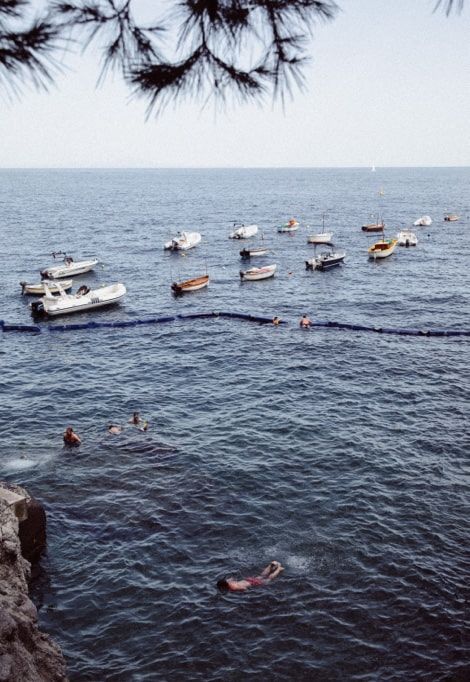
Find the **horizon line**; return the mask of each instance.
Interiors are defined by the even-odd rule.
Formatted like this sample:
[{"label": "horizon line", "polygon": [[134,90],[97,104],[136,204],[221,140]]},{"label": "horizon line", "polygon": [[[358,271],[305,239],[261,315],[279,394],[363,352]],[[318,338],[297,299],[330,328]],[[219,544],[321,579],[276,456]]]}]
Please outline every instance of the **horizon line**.
[{"label": "horizon line", "polygon": [[395,169],[414,169],[437,168],[445,169],[456,168],[462,169],[466,168],[470,168],[470,165],[452,165],[439,164],[435,165],[385,165],[381,166],[373,165],[349,165],[343,166],[339,165],[295,166],[251,166],[247,165],[231,166],[198,166],[194,165],[168,166],[63,166],[0,166],[0,171],[17,170],[132,170],[321,170],[367,170],[372,173],[372,168],[376,170]]}]

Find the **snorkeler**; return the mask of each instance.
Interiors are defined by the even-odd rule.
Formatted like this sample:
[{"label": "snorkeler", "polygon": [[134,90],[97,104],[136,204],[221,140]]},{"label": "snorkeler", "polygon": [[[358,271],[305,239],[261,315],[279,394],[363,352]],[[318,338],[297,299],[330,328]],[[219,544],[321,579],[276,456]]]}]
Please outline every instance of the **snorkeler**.
[{"label": "snorkeler", "polygon": [[244,591],[253,586],[261,586],[266,584],[271,580],[278,576],[280,572],[284,570],[284,567],[277,561],[272,561],[261,573],[259,576],[246,578],[241,580],[236,580],[232,577],[220,579],[217,583],[218,589],[222,591]]},{"label": "snorkeler", "polygon": [[140,429],[138,430],[147,431],[148,429],[148,421],[141,418],[139,412],[134,412],[132,417],[128,420],[128,423],[130,423],[138,427]]}]

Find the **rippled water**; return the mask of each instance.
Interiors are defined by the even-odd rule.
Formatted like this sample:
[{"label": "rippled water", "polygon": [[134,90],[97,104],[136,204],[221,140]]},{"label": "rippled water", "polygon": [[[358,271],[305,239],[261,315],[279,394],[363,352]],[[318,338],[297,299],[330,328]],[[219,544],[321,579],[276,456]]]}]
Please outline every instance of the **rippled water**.
[{"label": "rippled water", "polygon": [[[272,678],[278,680],[465,680],[468,674],[468,563],[469,342],[464,338],[397,337],[323,329],[304,332],[296,327],[300,315],[393,326],[469,328],[468,216],[470,212],[470,169],[396,169],[392,170],[186,171],[2,171],[0,190],[4,242],[1,254],[2,319],[29,322],[27,301],[19,295],[19,280],[38,281],[37,270],[50,263],[50,251],[65,248],[77,257],[97,253],[105,267],[79,281],[125,281],[129,294],[121,307],[83,315],[83,319],[116,320],[187,311],[228,310],[280,316],[290,324],[278,328],[228,319],[180,320],[167,325],[34,336],[3,333],[0,348],[2,374],[0,476],[22,484],[46,504],[49,522],[48,553],[33,589],[43,628],[62,644],[72,680],[231,680]],[[239,284],[239,243],[226,240],[232,221],[258,222],[275,253],[266,261],[279,263],[278,275],[271,281]],[[418,248],[403,249],[381,264],[366,261],[369,238],[358,229],[378,209],[395,231],[426,212],[436,221],[430,228],[418,228]],[[326,273],[306,273],[302,262],[313,251],[305,242],[327,208],[336,243],[347,250],[347,265]],[[275,557],[287,570],[271,585],[242,594],[220,595],[214,585],[223,574],[252,575]],[[201,230],[203,244],[185,256],[163,253],[162,243],[180,228]],[[211,275],[210,288],[177,300],[170,295],[170,281],[206,272]],[[108,422],[125,422],[134,409],[151,421],[147,434],[128,428],[117,438],[105,433]],[[81,448],[63,450],[60,433],[68,422],[83,436]],[[304,224],[294,237],[277,234],[273,227],[294,215]],[[463,220],[452,225],[441,222],[444,210],[459,211]]]}]

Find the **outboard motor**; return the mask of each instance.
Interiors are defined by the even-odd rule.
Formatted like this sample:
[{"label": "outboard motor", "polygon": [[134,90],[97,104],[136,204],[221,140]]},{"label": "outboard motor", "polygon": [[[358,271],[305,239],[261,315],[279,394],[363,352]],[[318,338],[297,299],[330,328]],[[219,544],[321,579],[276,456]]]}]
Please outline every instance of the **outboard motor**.
[{"label": "outboard motor", "polygon": [[46,314],[42,301],[35,301],[30,304],[31,306],[31,313],[34,319],[35,318],[40,318],[45,317]]},{"label": "outboard motor", "polygon": [[27,284],[27,282],[23,281],[21,283],[20,281],[21,290],[22,288],[21,294],[24,295],[25,293],[25,288]]}]

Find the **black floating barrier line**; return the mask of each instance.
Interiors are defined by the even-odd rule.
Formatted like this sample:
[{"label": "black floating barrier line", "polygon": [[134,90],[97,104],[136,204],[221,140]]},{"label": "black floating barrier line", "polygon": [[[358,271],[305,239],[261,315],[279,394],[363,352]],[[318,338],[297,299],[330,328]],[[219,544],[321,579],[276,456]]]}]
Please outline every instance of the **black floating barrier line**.
[{"label": "black floating barrier line", "polygon": [[39,326],[31,325],[17,325],[15,324],[11,325],[2,323],[2,328],[4,332],[22,332],[37,333],[41,333],[41,329]]},{"label": "black floating barrier line", "polygon": [[[164,316],[112,322],[94,322],[50,325],[42,328],[36,325],[7,324],[4,320],[0,320],[0,328],[6,332],[19,332],[40,333],[43,329],[52,332],[63,332],[76,330],[133,327],[139,325],[157,324],[171,322],[177,319],[185,320],[215,318],[219,317],[223,318],[245,320],[265,324],[272,324],[273,318],[243,313],[224,311],[217,312],[216,311],[197,313],[182,313],[175,316]],[[309,325],[313,328],[334,328],[340,330],[365,331],[386,334],[413,336],[440,337],[465,337],[470,336],[470,329],[459,330],[438,328],[434,329],[402,328],[395,328],[345,323],[329,320],[317,320]],[[279,320],[279,324],[288,324],[287,320]]]}]

